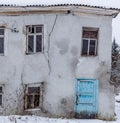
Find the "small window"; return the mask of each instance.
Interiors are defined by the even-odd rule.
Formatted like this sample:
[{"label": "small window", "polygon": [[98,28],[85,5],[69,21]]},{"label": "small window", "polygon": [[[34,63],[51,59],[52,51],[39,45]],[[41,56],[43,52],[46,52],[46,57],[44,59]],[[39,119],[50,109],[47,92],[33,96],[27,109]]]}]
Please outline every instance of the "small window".
[{"label": "small window", "polygon": [[43,96],[42,98],[43,88],[43,83],[41,84],[36,84],[38,85],[34,84],[26,85],[25,98],[25,109],[29,109],[40,108],[42,106]]},{"label": "small window", "polygon": [[4,54],[4,27],[0,27],[0,54]]},{"label": "small window", "polygon": [[94,56],[97,55],[97,49],[98,35],[98,28],[88,28],[84,27],[83,29],[82,40],[82,55],[90,56]]},{"label": "small window", "polygon": [[2,106],[3,102],[3,86],[0,86],[0,106]]},{"label": "small window", "polygon": [[26,26],[27,34],[27,53],[30,53],[28,54],[32,53],[43,52],[43,25],[32,25],[30,26]]}]

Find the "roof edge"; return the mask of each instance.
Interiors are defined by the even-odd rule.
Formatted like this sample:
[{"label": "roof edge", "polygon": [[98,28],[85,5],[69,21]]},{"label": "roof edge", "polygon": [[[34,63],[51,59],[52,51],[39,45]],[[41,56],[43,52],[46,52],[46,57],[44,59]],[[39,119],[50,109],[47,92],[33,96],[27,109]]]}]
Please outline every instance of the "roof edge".
[{"label": "roof edge", "polygon": [[28,5],[24,6],[8,5],[0,5],[0,14],[5,15],[3,14],[9,15],[26,14],[26,13],[28,14],[33,13],[31,14],[39,13],[37,14],[42,13],[57,13],[61,12],[66,13],[69,11],[72,12],[76,12],[77,14],[80,13],[89,14],[93,14],[107,16],[112,16],[114,18],[117,16],[120,11],[120,9],[116,8],[109,8],[97,6],[93,6],[81,4],[58,4],[54,5]]},{"label": "roof edge", "polygon": [[48,7],[61,6],[79,6],[88,7],[95,8],[106,9],[115,10],[119,10],[120,12],[120,8],[117,8],[113,7],[115,8],[102,6],[98,6],[83,4],[47,4],[49,5],[45,4],[38,4],[28,5],[24,5],[10,4],[0,4],[0,7]]}]

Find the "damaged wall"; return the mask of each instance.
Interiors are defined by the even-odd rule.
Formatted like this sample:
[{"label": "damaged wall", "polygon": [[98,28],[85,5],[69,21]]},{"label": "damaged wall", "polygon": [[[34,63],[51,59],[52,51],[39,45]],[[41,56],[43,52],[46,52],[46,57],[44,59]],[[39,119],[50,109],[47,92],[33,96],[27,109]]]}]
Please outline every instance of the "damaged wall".
[{"label": "damaged wall", "polygon": [[[107,117],[113,116],[114,112],[114,102],[113,87],[110,86],[109,82],[111,62],[111,23],[112,19],[111,17],[95,16],[78,16],[70,14],[58,14],[57,16],[54,14],[45,14],[33,15],[27,14],[29,15],[17,16],[0,16],[0,24],[5,24],[6,26],[5,34],[6,38],[5,43],[5,55],[0,57],[0,83],[4,85],[4,99],[3,108],[1,108],[1,114],[18,114],[23,112],[24,90],[22,85],[30,83],[44,82],[43,110],[43,113],[41,110],[37,112],[38,115],[43,114],[52,115],[65,116],[70,115],[74,113],[74,107],[75,85],[75,78],[94,78],[99,80],[99,110],[98,112],[100,117]],[[26,55],[26,38],[25,25],[38,25],[43,23],[44,27],[44,53],[38,53],[34,54]],[[98,56],[87,57],[81,56],[82,34],[82,27],[92,27],[99,28],[98,49]],[[19,32],[17,33],[11,32],[11,30],[13,22],[16,24],[16,27]],[[33,110],[33,114],[35,113]]]}]

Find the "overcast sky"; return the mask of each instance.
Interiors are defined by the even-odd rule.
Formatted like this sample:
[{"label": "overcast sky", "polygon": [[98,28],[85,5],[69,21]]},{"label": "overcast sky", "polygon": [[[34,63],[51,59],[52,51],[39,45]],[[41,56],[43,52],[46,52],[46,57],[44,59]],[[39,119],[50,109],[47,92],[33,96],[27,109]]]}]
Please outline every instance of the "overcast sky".
[{"label": "overcast sky", "polygon": [[[23,5],[21,6],[27,5],[31,5],[35,4],[33,5],[42,4],[46,5],[50,4],[48,5],[55,4],[81,4],[94,5],[106,7],[119,8],[120,8],[120,0],[0,0],[0,4],[10,4]],[[113,37],[115,37],[117,42],[120,44],[120,14],[114,19],[113,20]]]}]

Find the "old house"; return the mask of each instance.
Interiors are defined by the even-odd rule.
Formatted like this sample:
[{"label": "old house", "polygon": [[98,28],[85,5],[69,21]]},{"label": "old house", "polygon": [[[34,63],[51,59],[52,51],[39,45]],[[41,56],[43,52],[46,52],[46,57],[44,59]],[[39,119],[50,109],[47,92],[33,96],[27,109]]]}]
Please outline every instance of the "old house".
[{"label": "old house", "polygon": [[67,5],[32,6],[5,6],[7,5],[0,6],[0,115],[17,114],[34,114],[42,116],[71,116],[75,114],[81,116],[94,116],[100,118],[112,118],[114,115],[114,91],[113,86],[109,84],[111,69],[111,53],[112,31],[112,18],[116,17],[119,12],[118,9],[74,4]]}]

